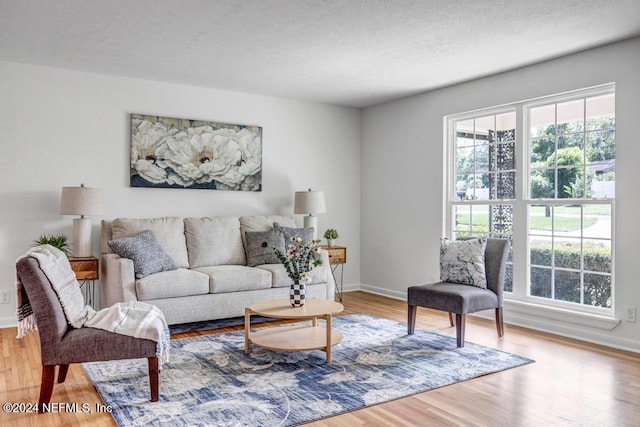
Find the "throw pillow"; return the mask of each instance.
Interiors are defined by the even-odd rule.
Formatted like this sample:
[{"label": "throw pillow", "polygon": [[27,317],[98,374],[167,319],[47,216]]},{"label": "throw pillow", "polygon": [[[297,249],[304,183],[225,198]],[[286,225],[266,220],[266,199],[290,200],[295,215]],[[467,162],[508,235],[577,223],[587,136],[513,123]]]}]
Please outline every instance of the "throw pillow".
[{"label": "throw pillow", "polygon": [[485,270],[485,253],[487,238],[479,238],[479,239],[451,241],[447,239],[441,239],[440,258],[440,281],[464,284],[478,287],[486,289],[487,285]]},{"label": "throw pillow", "polygon": [[164,271],[176,270],[177,269],[173,261],[160,246],[151,230],[147,230],[135,235],[115,240],[108,241],[109,247],[120,256],[133,260],[135,277],[139,279],[153,273]]},{"label": "throw pillow", "polygon": [[132,236],[148,230],[152,232],[158,243],[161,247],[179,268],[189,268],[189,263],[187,249],[185,241],[185,226],[181,217],[162,217],[158,218],[116,218],[111,225],[112,235],[111,239],[114,240]]},{"label": "throw pillow", "polygon": [[307,228],[296,228],[292,227],[280,226],[278,222],[274,222],[273,227],[280,230],[284,236],[285,247],[288,247],[293,237],[299,238],[308,243],[313,239],[314,229],[313,227]]},{"label": "throw pillow", "polygon": [[247,266],[252,267],[264,264],[276,264],[280,263],[274,251],[274,247],[285,253],[285,247],[283,235],[281,231],[275,228],[268,231],[260,232],[246,232],[245,235],[247,243]]}]

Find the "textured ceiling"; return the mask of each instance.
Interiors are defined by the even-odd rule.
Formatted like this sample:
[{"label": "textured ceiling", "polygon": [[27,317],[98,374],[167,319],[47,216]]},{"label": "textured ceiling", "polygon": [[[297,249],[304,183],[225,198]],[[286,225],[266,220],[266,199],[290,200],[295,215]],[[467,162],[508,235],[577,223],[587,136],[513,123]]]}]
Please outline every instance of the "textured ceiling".
[{"label": "textured ceiling", "polygon": [[634,0],[202,0],[0,0],[0,60],[33,64],[183,84],[358,107],[362,107],[499,72],[635,36],[640,35],[640,0]]}]

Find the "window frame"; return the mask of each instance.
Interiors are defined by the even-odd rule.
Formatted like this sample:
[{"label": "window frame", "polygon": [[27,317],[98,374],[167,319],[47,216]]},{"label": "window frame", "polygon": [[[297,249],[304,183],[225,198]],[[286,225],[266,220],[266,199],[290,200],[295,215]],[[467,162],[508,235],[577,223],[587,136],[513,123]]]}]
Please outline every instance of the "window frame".
[{"label": "window frame", "polygon": [[[509,204],[513,205],[513,245],[512,249],[513,269],[513,290],[504,293],[505,301],[528,306],[584,315],[593,315],[613,319],[615,311],[615,197],[593,198],[572,198],[555,198],[551,199],[531,198],[530,188],[531,156],[530,150],[531,146],[530,111],[537,107],[610,94],[615,94],[615,82],[602,85],[518,102],[444,116],[444,134],[446,178],[444,189],[444,235],[450,238],[454,237],[456,206]],[[595,204],[609,204],[611,208],[611,240],[611,307],[600,307],[530,295],[530,279],[531,271],[529,237],[529,206],[541,204],[557,205],[578,204],[582,205]],[[458,200],[456,194],[456,149],[457,145],[456,124],[461,121],[476,119],[490,115],[498,115],[516,111],[515,160],[515,199]],[[587,129],[583,128],[584,143],[586,145]],[[585,272],[583,262],[579,271]],[[579,241],[584,242],[587,238],[581,236]],[[582,166],[586,168],[586,158]]]}]

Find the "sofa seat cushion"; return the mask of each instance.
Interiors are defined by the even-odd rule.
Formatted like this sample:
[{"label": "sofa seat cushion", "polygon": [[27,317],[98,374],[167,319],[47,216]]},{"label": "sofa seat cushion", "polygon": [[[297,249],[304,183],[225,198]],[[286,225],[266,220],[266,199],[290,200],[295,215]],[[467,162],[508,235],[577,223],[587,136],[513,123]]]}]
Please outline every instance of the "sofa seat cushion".
[{"label": "sofa seat cushion", "polygon": [[267,289],[272,287],[272,276],[265,270],[239,265],[224,265],[218,266],[202,267],[194,269],[194,271],[205,274],[209,277],[209,293],[221,293]]},{"label": "sofa seat cushion", "polygon": [[135,285],[136,289],[137,298],[142,301],[156,299],[200,295],[209,293],[209,277],[205,274],[196,271],[180,268],[176,270],[156,273],[137,280]]},{"label": "sofa seat cushion", "polygon": [[[285,267],[281,264],[265,264],[263,265],[256,266],[256,269],[261,269],[269,272],[272,276],[272,287],[289,287],[292,282],[287,273]],[[327,267],[321,265],[312,269],[309,273],[312,282],[307,284],[319,284],[327,282]]]},{"label": "sofa seat cushion", "polygon": [[144,231],[148,230],[152,231],[157,241],[162,248],[171,258],[174,262],[176,267],[183,268],[188,268],[189,266],[187,250],[184,231],[184,226],[183,219],[178,217],[163,217],[159,218],[117,218],[112,223],[112,236],[114,240],[132,236]]},{"label": "sofa seat cushion", "polygon": [[189,262],[191,268],[221,265],[246,265],[245,252],[240,232],[240,222],[238,217],[204,217],[202,218],[185,218],[184,223]]}]

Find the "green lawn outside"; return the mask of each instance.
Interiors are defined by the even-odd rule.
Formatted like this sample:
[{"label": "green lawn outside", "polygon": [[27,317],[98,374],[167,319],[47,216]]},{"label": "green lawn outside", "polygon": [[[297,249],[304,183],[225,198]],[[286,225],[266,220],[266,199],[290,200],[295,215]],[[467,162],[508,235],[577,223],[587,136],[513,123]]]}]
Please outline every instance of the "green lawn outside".
[{"label": "green lawn outside", "polygon": [[[605,204],[607,205],[584,205],[584,215],[611,215],[611,205]],[[569,214],[580,215],[580,208],[575,206],[568,206],[556,206],[555,209],[556,214]],[[545,206],[533,206],[529,209],[532,215],[545,215]]]},{"label": "green lawn outside", "polygon": [[[556,216],[555,223],[555,231],[560,232],[569,232],[579,230],[581,225],[579,216]],[[532,215],[530,218],[530,230],[548,231],[552,231],[552,217],[544,217],[544,209],[542,206],[541,215]],[[488,218],[488,214],[477,213],[473,215],[473,221],[472,228],[475,233],[485,233],[489,231]],[[458,214],[456,217],[456,228],[458,232],[465,231],[469,231],[469,214]],[[597,223],[597,218],[588,216],[584,218],[584,228]]]}]

